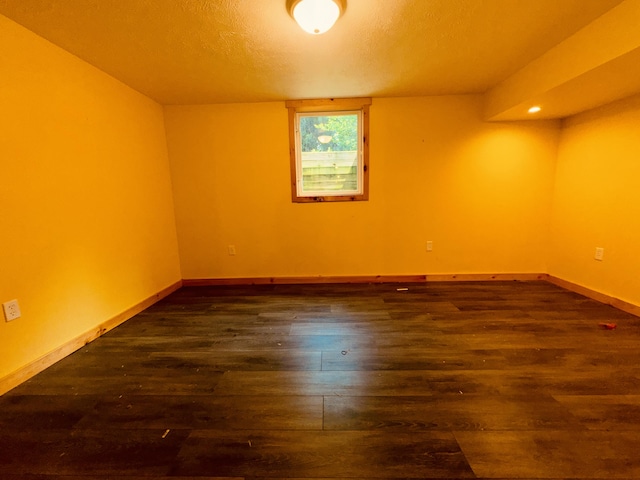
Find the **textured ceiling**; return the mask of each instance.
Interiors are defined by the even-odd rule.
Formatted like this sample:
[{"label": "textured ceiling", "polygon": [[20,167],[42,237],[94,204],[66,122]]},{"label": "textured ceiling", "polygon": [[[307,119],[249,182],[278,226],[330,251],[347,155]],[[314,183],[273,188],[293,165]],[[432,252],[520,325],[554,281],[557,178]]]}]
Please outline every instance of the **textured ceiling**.
[{"label": "textured ceiling", "polygon": [[0,0],[0,13],[6,16],[163,104],[187,104],[268,101],[285,99],[360,96],[410,96],[485,92],[618,4],[621,0],[348,0],[345,13],[332,30],[322,36],[312,36],[303,32],[288,15],[284,0]]}]

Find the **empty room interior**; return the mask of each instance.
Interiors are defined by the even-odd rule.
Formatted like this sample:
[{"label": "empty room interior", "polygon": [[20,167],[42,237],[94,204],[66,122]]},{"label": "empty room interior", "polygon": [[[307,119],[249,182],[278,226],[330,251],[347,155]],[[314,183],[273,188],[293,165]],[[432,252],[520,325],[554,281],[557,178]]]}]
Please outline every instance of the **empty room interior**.
[{"label": "empty room interior", "polygon": [[307,0],[0,0],[0,209],[3,231],[0,237],[0,478],[8,480],[342,478],[622,478],[640,478],[640,52],[640,0],[328,0],[338,17],[328,31],[304,29],[301,12]]}]

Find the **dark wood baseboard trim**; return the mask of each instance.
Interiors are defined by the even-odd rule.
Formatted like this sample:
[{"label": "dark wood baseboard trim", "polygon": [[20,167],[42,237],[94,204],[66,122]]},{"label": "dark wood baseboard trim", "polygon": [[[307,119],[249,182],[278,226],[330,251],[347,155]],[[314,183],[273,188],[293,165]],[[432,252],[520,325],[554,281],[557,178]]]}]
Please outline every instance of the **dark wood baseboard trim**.
[{"label": "dark wood baseboard trim", "polygon": [[183,286],[213,286],[236,285],[267,285],[290,284],[318,284],[359,283],[419,283],[441,281],[521,281],[546,280],[547,274],[531,273],[521,274],[472,274],[396,275],[356,276],[320,276],[298,277],[255,277],[233,278],[217,278],[183,279]]},{"label": "dark wood baseboard trim", "polygon": [[553,284],[573,292],[578,293],[587,297],[605,304],[610,305],[618,309],[634,315],[640,317],[640,306],[621,300],[617,298],[591,289],[557,277],[551,275],[547,275],[547,281]]},{"label": "dark wood baseboard trim", "polygon": [[0,379],[0,395],[4,394],[82,347],[123,323],[127,320],[179,289],[182,285],[182,281],[178,281],[155,294],[147,298],[126,310],[102,323],[59,347],[10,374]]}]

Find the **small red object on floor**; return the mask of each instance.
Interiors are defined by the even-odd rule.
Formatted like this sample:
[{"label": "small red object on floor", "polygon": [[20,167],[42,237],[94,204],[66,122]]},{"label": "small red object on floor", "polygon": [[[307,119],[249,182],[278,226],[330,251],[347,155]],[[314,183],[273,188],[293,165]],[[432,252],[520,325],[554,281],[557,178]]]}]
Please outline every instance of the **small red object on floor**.
[{"label": "small red object on floor", "polygon": [[613,323],[599,323],[599,326],[604,329],[611,330],[615,329],[617,328],[617,324]]}]

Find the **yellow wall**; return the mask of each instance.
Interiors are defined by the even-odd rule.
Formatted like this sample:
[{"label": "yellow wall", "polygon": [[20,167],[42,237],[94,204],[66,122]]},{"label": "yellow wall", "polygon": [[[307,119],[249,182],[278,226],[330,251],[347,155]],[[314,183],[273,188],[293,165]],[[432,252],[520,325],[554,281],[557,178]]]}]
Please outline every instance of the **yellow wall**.
[{"label": "yellow wall", "polygon": [[[371,141],[370,198],[369,202],[309,204],[291,203],[286,107],[283,103],[165,106],[165,120],[174,191],[183,278],[200,278],[461,273],[545,273],[550,212],[559,122],[503,123],[481,122],[482,96],[461,96],[375,99],[371,108]],[[434,241],[434,252],[426,253],[426,240]],[[237,256],[228,256],[228,245],[236,246]]]},{"label": "yellow wall", "polygon": [[[552,245],[549,268],[550,274],[640,306],[640,255],[637,250],[640,245],[640,95],[564,120],[559,151],[552,225]],[[594,260],[595,247],[604,247],[604,258],[602,262]]]},{"label": "yellow wall", "polygon": [[179,280],[180,276],[162,107],[110,77],[0,15],[0,43],[2,50],[0,69],[0,227],[0,302],[18,298],[23,317],[8,324],[0,319],[0,378],[16,370]]},{"label": "yellow wall", "polygon": [[[478,95],[375,99],[371,108],[371,181],[369,202],[300,204],[291,203],[286,109],[282,103],[173,106],[163,107],[0,15],[0,44],[4,47],[0,69],[0,215],[0,302],[18,298],[24,316],[11,323],[0,322],[0,379],[183,278],[196,278],[435,274],[442,273],[547,273],[639,305],[640,301],[640,257],[634,247],[640,244],[640,136],[640,96],[565,120],[561,130],[559,122],[491,123],[481,122],[482,97]],[[595,246],[606,249],[603,263],[593,260]],[[227,245],[235,245],[238,255],[228,256]],[[434,241],[434,252],[425,252],[426,241]]]}]

